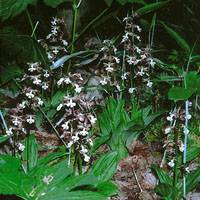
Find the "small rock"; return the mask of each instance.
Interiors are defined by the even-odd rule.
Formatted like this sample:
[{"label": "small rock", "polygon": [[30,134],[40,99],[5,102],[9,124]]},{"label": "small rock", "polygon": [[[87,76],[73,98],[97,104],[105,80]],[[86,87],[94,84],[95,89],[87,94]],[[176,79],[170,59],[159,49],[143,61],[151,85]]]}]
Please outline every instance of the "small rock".
[{"label": "small rock", "polygon": [[188,196],[187,194],[186,200],[200,200],[200,193],[197,193],[193,192],[195,193],[190,192],[189,194],[188,192]]}]

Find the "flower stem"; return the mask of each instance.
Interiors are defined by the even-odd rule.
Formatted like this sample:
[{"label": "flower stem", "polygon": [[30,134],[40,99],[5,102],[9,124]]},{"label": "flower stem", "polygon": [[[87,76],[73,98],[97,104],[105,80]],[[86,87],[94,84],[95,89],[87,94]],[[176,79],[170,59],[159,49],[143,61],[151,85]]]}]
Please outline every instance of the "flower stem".
[{"label": "flower stem", "polygon": [[[72,34],[72,43],[71,47],[70,54],[73,54],[75,50],[75,44],[76,36],[77,26],[78,10],[80,6],[82,0],[80,0],[78,4],[77,5],[76,0],[74,0],[73,3],[73,19]],[[70,60],[67,71],[68,73],[71,67],[71,63],[72,64]]]}]

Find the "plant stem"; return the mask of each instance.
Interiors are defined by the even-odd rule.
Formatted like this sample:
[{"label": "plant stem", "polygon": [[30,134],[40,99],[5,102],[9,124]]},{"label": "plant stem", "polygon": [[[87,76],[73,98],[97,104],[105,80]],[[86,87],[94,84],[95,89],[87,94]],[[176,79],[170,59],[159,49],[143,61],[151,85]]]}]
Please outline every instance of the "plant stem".
[{"label": "plant stem", "polygon": [[28,173],[30,169],[29,162],[29,147],[30,143],[29,145],[30,141],[30,131],[28,131],[27,142],[26,156],[27,162],[27,171]]},{"label": "plant stem", "polygon": [[[177,188],[178,178],[178,155],[179,151],[177,143],[178,143],[178,136],[179,136],[178,132],[179,131],[175,132],[174,140],[175,148],[175,156],[176,154],[175,163],[174,169],[173,180],[173,187],[176,188]],[[177,199],[176,194],[176,192],[174,192],[173,195],[173,200],[176,200]]]},{"label": "plant stem", "polygon": [[78,154],[78,160],[77,164],[79,176],[80,175],[82,174],[82,160],[79,152]]},{"label": "plant stem", "polygon": [[[31,35],[30,35],[32,39],[33,37],[36,42],[37,40],[37,38],[35,32],[38,26],[39,22],[37,21],[34,27],[31,16],[27,8],[26,11],[27,17],[31,27],[32,31]],[[40,49],[38,47],[37,50],[43,61],[45,65],[46,67],[47,65],[46,61]]]},{"label": "plant stem", "polygon": [[[70,54],[73,54],[75,49],[75,44],[76,34],[77,24],[78,10],[81,3],[81,0],[80,0],[78,4],[76,4],[76,0],[74,0],[73,3],[73,19],[72,34],[72,43],[71,47]],[[71,63],[72,64],[70,60],[67,71],[68,73],[71,67]]]},{"label": "plant stem", "polygon": [[85,28],[83,28],[83,29],[80,33],[75,39],[75,40],[70,43],[68,47],[69,48],[70,47],[77,42],[86,31],[88,31],[89,28],[96,22],[107,12],[109,8],[104,9],[96,18],[95,18],[87,24]]},{"label": "plant stem", "polygon": [[[39,22],[40,21],[37,21],[32,31],[31,37],[33,37],[35,34],[35,32],[38,26]],[[36,36],[35,35],[35,37],[36,37]]]},{"label": "plant stem", "polygon": [[27,8],[26,11],[26,12],[28,19],[28,20],[30,24],[32,31],[31,38],[33,36],[36,41],[37,39],[35,33],[36,32],[32,30],[34,30],[34,26],[29,12]]}]

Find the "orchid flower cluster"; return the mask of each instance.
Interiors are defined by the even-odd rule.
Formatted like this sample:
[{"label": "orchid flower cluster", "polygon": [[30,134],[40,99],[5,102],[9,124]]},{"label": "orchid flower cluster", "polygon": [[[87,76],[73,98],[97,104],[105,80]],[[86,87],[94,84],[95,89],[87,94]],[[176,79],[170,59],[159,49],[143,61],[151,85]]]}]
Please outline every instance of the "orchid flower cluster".
[{"label": "orchid flower cluster", "polygon": [[[82,78],[81,73],[73,73],[69,72],[66,74],[55,78],[56,82],[57,88],[68,93],[63,97],[63,101],[58,105],[56,109],[59,114],[59,118],[55,125],[59,132],[61,138],[65,141],[68,148],[69,148],[70,152],[79,153],[85,162],[89,162],[90,158],[88,148],[93,144],[91,139],[89,135],[89,132],[96,120],[95,116],[91,114],[91,110],[94,103],[93,101],[87,102],[86,99],[86,95],[84,92],[84,87],[86,80]],[[51,33],[47,35],[46,40],[39,40],[39,41],[45,49],[49,60],[52,64],[62,55],[66,54],[68,45],[67,41],[63,39],[64,35],[62,28],[64,24],[63,20],[58,18],[54,18],[51,22]]]},{"label": "orchid flower cluster", "polygon": [[81,75],[82,74],[76,73],[73,74],[69,73],[68,76],[63,77],[58,80],[57,83],[58,86],[67,88],[68,85],[69,89],[69,93],[64,97],[62,102],[57,106],[57,111],[64,114],[63,115],[56,124],[59,130],[62,137],[66,143],[70,151],[79,152],[85,162],[89,162],[90,158],[88,148],[93,145],[89,132],[90,130],[97,120],[94,114],[92,114],[92,108],[96,103],[93,101],[88,101],[86,97],[87,95],[83,89],[84,84],[84,80]]},{"label": "orchid flower cluster", "polygon": [[49,62],[53,64],[57,59],[59,57],[67,53],[67,49],[68,43],[64,38],[64,33],[63,29],[64,25],[64,20],[56,17],[54,17],[51,22],[51,31],[46,37],[46,39],[42,39],[38,40],[38,41],[45,50],[46,51]]},{"label": "orchid flower cluster", "polygon": [[66,141],[67,147],[71,151],[69,152],[74,151],[74,153],[79,153],[85,162],[89,162],[90,158],[88,148],[93,145],[93,144],[90,133],[89,133],[92,127],[96,122],[97,119],[96,119],[95,115],[91,113],[91,108],[94,104],[92,102],[88,102],[84,97],[85,97],[84,93],[80,93],[82,94],[76,94],[72,96],[68,95],[63,97],[65,98],[64,99],[61,104],[58,105],[57,110],[62,112],[64,113],[62,117],[56,124],[61,134],[61,137]]},{"label": "orchid flower cluster", "polygon": [[[42,107],[49,98],[52,88],[52,84],[54,84],[54,89],[61,91],[65,94],[61,103],[54,109],[57,111],[54,122],[60,136],[60,137],[65,143],[70,152],[79,153],[85,162],[90,162],[89,148],[93,143],[90,134],[89,135],[90,130],[97,120],[92,111],[92,109],[95,104],[92,100],[88,101],[86,97],[87,95],[84,91],[84,87],[86,80],[82,78],[81,73],[72,73],[70,72],[64,75],[62,74],[55,73],[51,70],[47,70],[42,67],[41,63],[37,62],[27,63],[28,67],[25,74],[20,81],[21,85],[20,101],[17,105],[17,107],[10,110],[9,117],[11,122],[11,126],[7,132],[8,136],[12,136],[14,132],[27,134],[31,130],[37,129],[36,126],[36,112],[38,112],[40,107]],[[39,41],[45,49],[50,63],[54,63],[66,50],[67,42],[63,39],[63,35],[61,26],[63,22],[61,19],[53,18],[52,22],[51,33],[46,38],[47,42],[40,40]],[[23,151],[25,147],[22,143],[17,144],[19,151]],[[52,46],[52,44],[57,44],[60,43],[60,46]]]},{"label": "orchid flower cluster", "polygon": [[153,84],[151,80],[151,76],[150,72],[152,72],[155,65],[155,62],[151,55],[151,49],[147,47],[145,48],[140,47],[141,45],[141,39],[139,34],[142,30],[139,26],[134,23],[135,18],[131,16],[132,17],[125,17],[123,21],[125,24],[125,31],[121,41],[119,45],[119,51],[115,46],[111,40],[105,40],[101,49],[101,51],[103,54],[101,61],[103,64],[103,70],[101,70],[101,79],[100,84],[103,86],[113,86],[119,91],[126,91],[130,94],[136,93],[137,95],[144,93],[142,92],[148,88],[151,89]]},{"label": "orchid flower cluster", "polygon": [[[192,118],[191,114],[187,114],[186,116],[186,113],[184,109],[175,109],[174,111],[170,112],[166,119],[167,120],[169,125],[166,126],[164,130],[164,132],[167,138],[164,142],[164,143],[163,147],[165,148],[167,153],[170,160],[168,163],[168,164],[172,169],[175,165],[176,155],[176,150],[178,146],[178,151],[182,154],[184,150],[183,135],[182,133],[187,134],[189,133],[189,131],[186,126],[185,128],[184,122],[186,118],[189,120]],[[174,140],[175,134],[178,134],[177,140],[175,142]],[[190,105],[191,107],[191,102]]]},{"label": "orchid flower cluster", "polygon": [[[18,97],[19,101],[16,106],[15,108],[10,109],[9,113],[8,117],[9,115],[10,126],[7,132],[7,135],[11,136],[15,133],[22,134],[20,133],[27,134],[29,130],[37,129],[35,128],[36,116],[36,112],[38,112],[38,108],[42,106],[43,106],[44,103],[43,98],[41,94],[46,92],[49,88],[50,76],[51,78],[50,73],[42,68],[40,63],[39,62],[35,62],[33,63],[29,63],[27,64],[28,66],[26,74],[23,76],[21,80],[20,79],[22,89],[21,92]],[[23,151],[24,149],[24,145],[20,143],[17,144],[18,150]]]}]

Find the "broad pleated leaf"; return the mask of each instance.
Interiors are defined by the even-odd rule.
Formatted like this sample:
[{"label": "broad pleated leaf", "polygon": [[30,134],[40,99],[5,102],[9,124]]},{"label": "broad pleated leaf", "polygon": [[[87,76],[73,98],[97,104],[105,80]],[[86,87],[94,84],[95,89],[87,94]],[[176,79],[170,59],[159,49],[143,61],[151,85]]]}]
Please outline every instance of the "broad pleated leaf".
[{"label": "broad pleated leaf", "polygon": [[112,177],[116,171],[117,165],[117,153],[115,152],[110,152],[112,153],[107,153],[107,154],[103,156],[98,160],[96,162],[92,167],[91,172],[92,173],[96,176],[97,176],[99,180],[104,181],[106,181],[112,178]]},{"label": "broad pleated leaf", "polygon": [[24,150],[22,155],[24,162],[25,160],[26,166],[25,164],[27,171],[32,169],[33,168],[37,165],[38,155],[38,145],[34,134],[29,134],[31,135],[28,135],[25,141],[25,150]]}]

